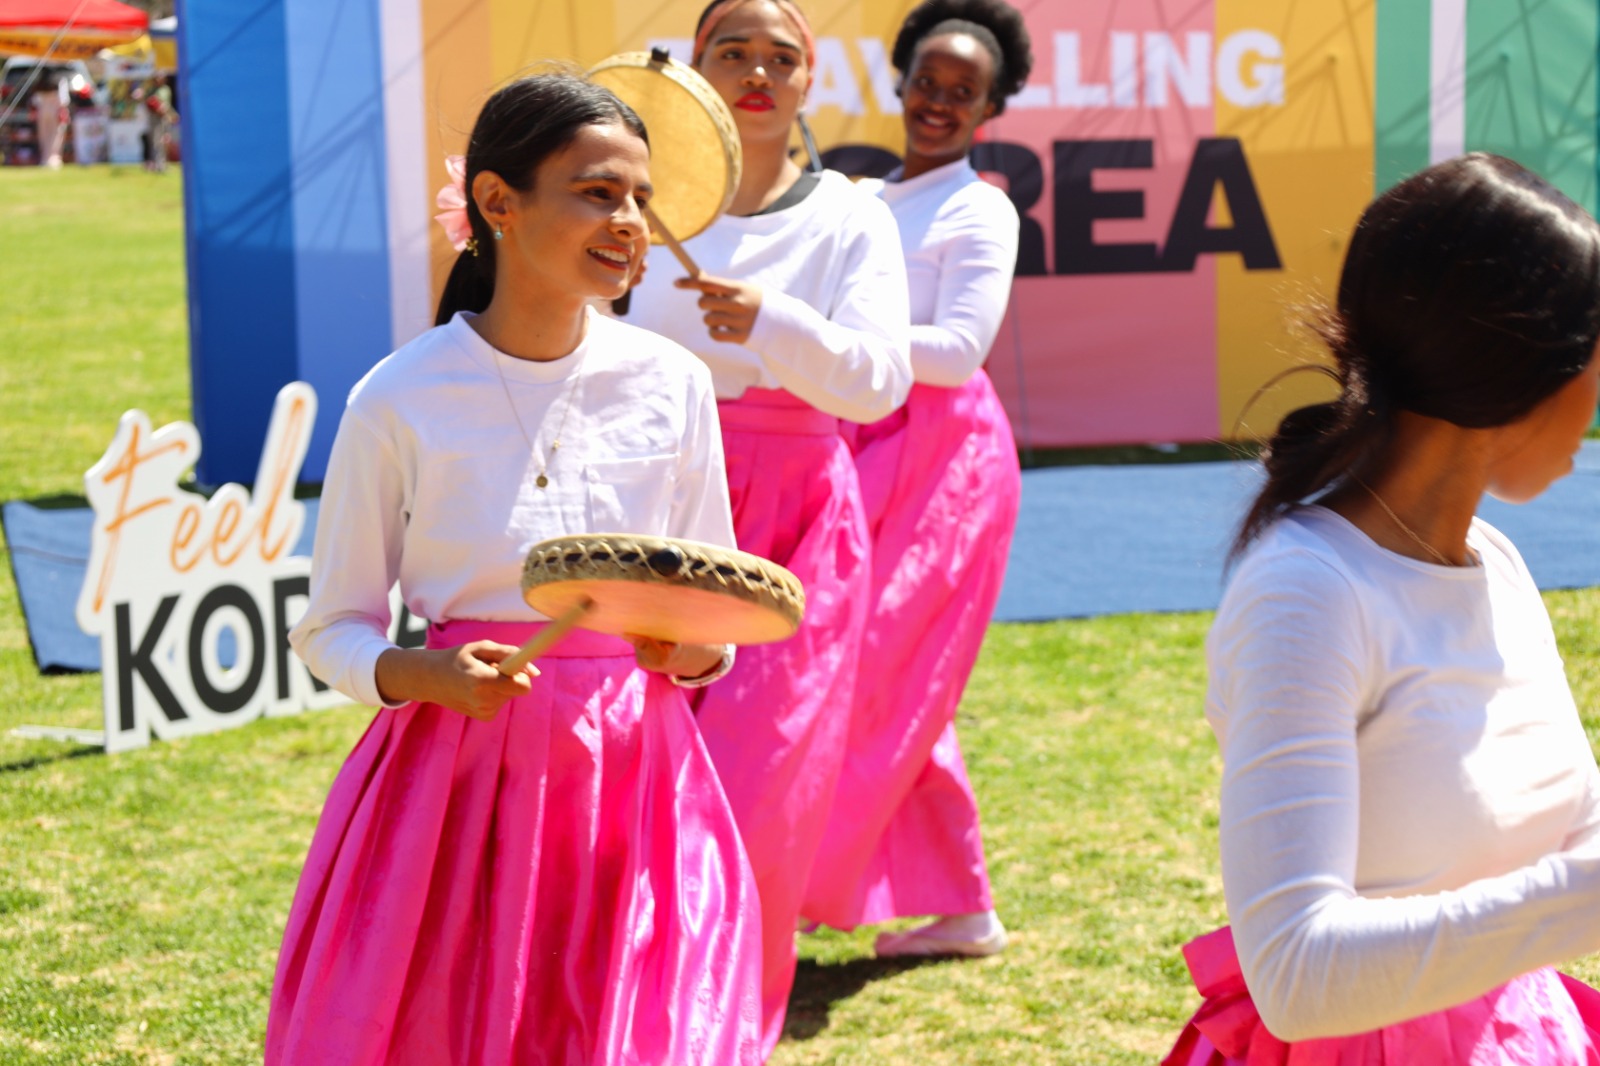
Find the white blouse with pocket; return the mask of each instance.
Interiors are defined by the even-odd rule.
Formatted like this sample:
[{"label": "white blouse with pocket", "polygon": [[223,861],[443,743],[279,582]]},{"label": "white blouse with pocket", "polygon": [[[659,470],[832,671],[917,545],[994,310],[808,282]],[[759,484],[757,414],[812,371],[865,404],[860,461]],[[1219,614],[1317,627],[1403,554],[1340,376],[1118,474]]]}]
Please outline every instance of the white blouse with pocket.
[{"label": "white blouse with pocket", "polygon": [[360,703],[381,704],[373,674],[378,656],[389,647],[389,592],[397,581],[408,610],[425,619],[539,620],[521,597],[520,574],[529,547],[546,538],[586,532],[629,532],[735,545],[711,375],[696,357],[667,339],[591,311],[586,338],[572,354],[546,363],[515,359],[492,349],[461,314],[379,362],[353,389],[330,456],[316,535],[309,607],[290,635],[295,648],[317,676]]}]

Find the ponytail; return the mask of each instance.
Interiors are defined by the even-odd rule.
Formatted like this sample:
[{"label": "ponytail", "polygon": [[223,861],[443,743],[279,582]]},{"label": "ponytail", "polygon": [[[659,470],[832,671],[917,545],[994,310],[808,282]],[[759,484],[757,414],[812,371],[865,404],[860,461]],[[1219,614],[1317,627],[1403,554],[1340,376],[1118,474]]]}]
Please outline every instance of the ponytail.
[{"label": "ponytail", "polygon": [[484,258],[469,250],[460,252],[450,272],[441,295],[434,322],[435,326],[447,324],[458,312],[481,313],[488,307],[493,295],[493,243],[484,251],[484,242],[478,242]]},{"label": "ponytail", "polygon": [[1333,356],[1334,368],[1317,367],[1340,384],[1337,400],[1299,409],[1286,416],[1262,455],[1268,477],[1242,521],[1228,557],[1232,561],[1272,522],[1380,460],[1393,435],[1396,412],[1405,411],[1468,428],[1501,427],[1523,418],[1585,368],[1600,338],[1600,226],[1578,205],[1535,173],[1504,157],[1475,152],[1430,166],[1388,190],[1369,204],[1351,235],[1340,277],[1335,311],[1312,323]]},{"label": "ponytail", "polygon": [[1383,449],[1392,437],[1396,407],[1388,384],[1377,377],[1373,361],[1353,343],[1336,315],[1328,314],[1311,325],[1334,355],[1336,367],[1313,365],[1298,367],[1273,377],[1258,390],[1252,402],[1285,377],[1301,371],[1319,372],[1338,383],[1341,393],[1334,400],[1301,407],[1285,415],[1259,456],[1268,477],[1241,520],[1227,558],[1232,564],[1262,531],[1294,508],[1334,488]]}]

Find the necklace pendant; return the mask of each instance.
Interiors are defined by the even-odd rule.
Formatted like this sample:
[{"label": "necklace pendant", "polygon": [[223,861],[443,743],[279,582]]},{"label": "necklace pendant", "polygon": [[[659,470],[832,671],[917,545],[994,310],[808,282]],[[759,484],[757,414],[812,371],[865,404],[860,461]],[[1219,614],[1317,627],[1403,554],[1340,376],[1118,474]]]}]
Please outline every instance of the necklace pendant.
[{"label": "necklace pendant", "polygon": [[548,477],[543,472],[537,476],[535,481],[536,487],[543,489],[547,487],[549,483]]}]

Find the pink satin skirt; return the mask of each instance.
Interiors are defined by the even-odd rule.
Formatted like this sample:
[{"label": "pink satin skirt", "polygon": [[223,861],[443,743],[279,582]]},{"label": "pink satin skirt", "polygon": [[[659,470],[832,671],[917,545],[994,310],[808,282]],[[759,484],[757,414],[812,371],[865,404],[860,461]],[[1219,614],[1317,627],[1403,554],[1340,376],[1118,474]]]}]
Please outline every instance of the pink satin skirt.
[{"label": "pink satin skirt", "polygon": [[1286,1043],[1273,1036],[1262,1023],[1243,980],[1230,929],[1226,926],[1184,945],[1184,956],[1203,1001],[1162,1066],[1598,1066],[1600,1053],[1600,992],[1548,968],[1529,973],[1460,1006],[1357,1035]]},{"label": "pink satin skirt", "polygon": [[954,718],[999,596],[1020,502],[1020,471],[1009,420],[982,370],[957,389],[916,385],[902,410],[855,433],[856,458],[873,539],[872,611],[862,641],[863,669],[857,684],[849,739],[832,814],[811,875],[804,915],[842,929],[904,916],[974,913],[993,908],[975,799],[955,732]]},{"label": "pink satin skirt", "polygon": [[741,648],[731,674],[704,690],[697,704],[697,721],[740,828],[759,889],[762,911],[764,1048],[769,1052],[780,1036],[796,963],[795,930],[804,891],[832,801],[846,739],[870,578],[867,531],[855,467],[835,420],[783,391],[750,389],[738,400],[719,404],[738,547],[783,564],[803,581],[807,600],[804,619],[797,635],[779,644]]},{"label": "pink satin skirt", "polygon": [[[381,710],[340,770],[325,804],[289,915],[270,1003],[265,1062],[287,1066],[471,1063],[475,1066],[760,1063],[758,901],[734,822],[682,695],[666,678],[638,670],[625,641],[578,630],[541,658],[532,690],[485,723],[428,703]],[[520,645],[535,626],[467,621],[430,629],[429,646],[451,648],[479,638]]]}]

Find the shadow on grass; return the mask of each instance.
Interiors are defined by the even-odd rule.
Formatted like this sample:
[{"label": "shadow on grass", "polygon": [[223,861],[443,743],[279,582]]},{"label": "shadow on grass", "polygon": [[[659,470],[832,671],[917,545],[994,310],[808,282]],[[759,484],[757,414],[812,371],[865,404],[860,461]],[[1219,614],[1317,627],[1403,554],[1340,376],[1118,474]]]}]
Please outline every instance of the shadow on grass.
[{"label": "shadow on grass", "polygon": [[1023,470],[1062,466],[1103,465],[1140,465],[1253,460],[1259,456],[1260,446],[1254,442],[1242,441],[1234,442],[1215,441],[1186,444],[1150,445],[1118,445],[1095,447],[1051,448],[1023,448],[1018,454]]},{"label": "shadow on grass", "polygon": [[23,501],[41,510],[59,510],[81,508],[88,507],[87,498],[80,494],[57,493],[33,498]]},{"label": "shadow on grass", "polygon": [[0,775],[16,772],[21,772],[58,762],[93,755],[103,754],[104,748],[97,746],[78,746],[46,754],[34,756],[7,763],[0,763]]},{"label": "shadow on grass", "polygon": [[827,1029],[832,1006],[853,996],[869,984],[926,965],[949,962],[949,957],[915,957],[881,958],[870,957],[853,959],[839,964],[819,964],[813,960],[803,959],[799,961],[786,1015],[783,1036],[787,1040],[806,1041]]}]

